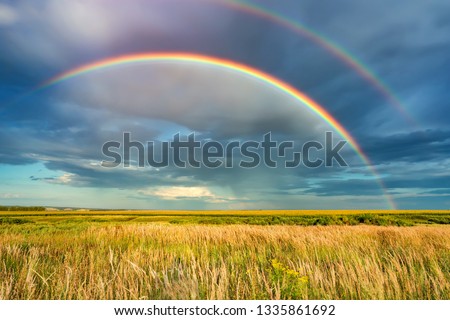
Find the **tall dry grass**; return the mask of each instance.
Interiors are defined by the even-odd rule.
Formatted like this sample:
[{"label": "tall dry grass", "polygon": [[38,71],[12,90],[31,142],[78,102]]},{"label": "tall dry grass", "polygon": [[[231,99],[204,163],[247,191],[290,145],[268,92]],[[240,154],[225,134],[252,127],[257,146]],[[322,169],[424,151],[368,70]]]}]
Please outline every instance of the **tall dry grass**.
[{"label": "tall dry grass", "polygon": [[21,233],[11,231],[0,233],[0,299],[450,299],[450,226],[404,227],[346,226],[310,227],[282,226],[216,226],[135,224],[120,226],[92,226],[86,230],[48,233],[37,232]]}]

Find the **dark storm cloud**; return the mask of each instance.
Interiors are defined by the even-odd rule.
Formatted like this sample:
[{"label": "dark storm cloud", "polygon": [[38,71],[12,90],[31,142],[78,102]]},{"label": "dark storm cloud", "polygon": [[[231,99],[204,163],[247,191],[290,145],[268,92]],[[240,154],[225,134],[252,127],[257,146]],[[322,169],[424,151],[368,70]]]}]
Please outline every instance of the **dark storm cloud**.
[{"label": "dark storm cloud", "polygon": [[340,196],[363,195],[383,195],[382,191],[378,185],[372,181],[365,180],[361,179],[343,180],[328,180],[301,192],[313,194],[321,196]]},{"label": "dark storm cloud", "polygon": [[408,133],[391,135],[380,137],[371,137],[364,140],[364,149],[371,160],[375,163],[382,163],[394,161],[401,161],[414,163],[419,162],[430,162],[443,160],[447,159],[450,152],[450,131],[431,130],[419,131]]},{"label": "dark storm cloud", "polygon": [[[292,2],[292,8],[278,9],[300,19],[305,23],[325,35],[350,52],[378,76],[404,104],[406,109],[427,129],[439,124],[441,129],[445,128],[444,120],[436,124],[440,115],[447,119],[444,110],[448,108],[450,64],[448,58],[450,51],[448,40],[448,26],[440,21],[446,21],[450,15],[450,4],[445,0],[424,1],[379,1],[368,3],[348,0],[337,3],[333,1],[312,1]],[[318,99],[326,106],[348,127],[357,135],[363,130],[380,129],[394,132],[410,130],[394,107],[378,93],[360,85],[363,81],[348,69],[347,76],[343,78],[341,73],[327,81],[323,77],[324,86],[318,86]],[[332,79],[341,79],[337,86]],[[266,1],[276,8],[274,1]],[[321,73],[321,68],[316,68],[315,72]],[[290,59],[295,60],[296,57],[291,55]]]},{"label": "dark storm cloud", "polygon": [[3,112],[0,121],[1,128],[0,133],[0,163],[13,164],[19,164],[33,163],[50,159],[101,159],[101,146],[108,140],[120,140],[123,132],[133,128],[134,136],[138,139],[145,141],[157,135],[158,131],[155,126],[150,125],[143,120],[137,125],[136,120],[131,117],[125,119],[119,115],[115,115],[105,110],[98,110],[88,109],[68,103],[50,101],[46,99],[35,97],[14,105]]},{"label": "dark storm cloud", "polygon": [[431,189],[447,189],[450,194],[450,180],[449,176],[428,177],[425,179],[421,179],[420,175],[411,175],[409,178],[407,177],[398,180],[394,179],[392,180],[388,179],[385,181],[388,188],[399,189],[403,188],[406,189],[410,188]]},{"label": "dark storm cloud", "polygon": [[[121,131],[132,131],[135,138],[145,141],[160,134],[167,125],[150,122],[151,117],[201,132],[205,138],[256,137],[270,130],[295,139],[315,137],[317,133],[299,128],[303,122],[297,111],[276,105],[282,100],[273,99],[274,107],[263,112],[250,108],[222,108],[205,104],[189,115],[178,112],[176,108],[154,108],[162,111],[142,112],[131,102],[127,109],[119,105],[118,94],[101,101],[87,91],[81,100],[55,95],[49,91],[15,104],[8,103],[40,82],[60,72],[90,61],[131,52],[190,51],[218,56],[245,63],[270,73],[294,85],[318,101],[354,135],[384,178],[387,187],[398,194],[414,188],[427,195],[449,188],[446,176],[438,177],[445,169],[450,150],[450,134],[448,130],[450,94],[450,46],[448,39],[450,28],[450,3],[444,0],[422,1],[379,1],[368,3],[351,0],[339,1],[263,1],[258,3],[306,24],[352,53],[385,82],[399,98],[418,123],[418,127],[409,125],[387,99],[352,69],[321,47],[302,36],[275,23],[221,6],[194,1],[140,1],[112,4],[105,1],[20,0],[2,2],[8,12],[0,23],[0,163],[21,165],[42,161],[49,170],[73,174],[69,178],[61,180],[58,175],[41,177],[33,176],[31,180],[91,187],[136,189],[148,186],[185,186],[210,184],[227,186],[235,192],[252,196],[252,189],[261,194],[333,196],[376,196],[381,190],[357,160],[349,170],[300,170],[296,172],[259,169],[253,172],[237,170],[182,170],[170,168],[164,171],[102,170],[91,163],[101,158],[99,145],[110,139],[120,139]],[[431,203],[427,196],[422,200],[405,196],[398,201],[407,208],[412,203]]]},{"label": "dark storm cloud", "polygon": [[[385,122],[404,126],[404,122],[389,103],[347,66],[323,49],[302,36],[272,22],[218,5],[207,5],[203,2],[189,1],[180,3],[176,1],[147,3],[138,0],[139,6],[127,5],[107,6],[101,1],[76,5],[72,3],[66,8],[57,1],[48,1],[38,6],[29,1],[20,1],[15,6],[24,19],[5,29],[3,36],[9,45],[3,47],[3,56],[9,59],[5,64],[14,70],[10,74],[38,74],[44,79],[60,71],[97,58],[129,52],[150,51],[190,51],[227,57],[263,69],[288,81],[310,94],[329,109],[344,125],[356,133],[369,125],[376,126],[379,121],[375,115],[383,114]],[[406,90],[416,91],[417,85],[426,90],[420,80],[424,73],[433,74],[441,67],[440,62],[448,56],[448,47],[445,41],[439,41],[442,37],[442,23],[433,23],[436,19],[443,21],[442,7],[446,2],[432,1],[426,5],[415,0],[415,6],[409,2],[404,15],[389,11],[384,1],[368,5],[355,5],[354,1],[346,1],[335,6],[331,1],[325,7],[309,0],[299,4],[293,1],[278,6],[269,1],[268,5],[275,5],[275,10],[289,12],[302,18],[305,23],[341,42],[364,61],[378,74],[387,76],[395,91],[402,92]],[[78,15],[87,11],[93,19],[81,25]],[[410,35],[411,26],[421,31],[419,40]],[[42,16],[38,20],[32,13],[37,7],[42,10]],[[164,19],[169,17],[172,23],[164,23]],[[42,68],[38,73],[31,68]],[[425,34],[428,41],[421,40]],[[434,18],[435,13],[439,13],[439,18]]]},{"label": "dark storm cloud", "polygon": [[[379,185],[370,181],[362,179],[340,180],[330,180],[324,181],[314,186],[301,191],[301,193],[309,193],[321,196],[335,196],[339,195],[343,196],[362,195],[383,195],[382,190]],[[407,190],[412,189],[416,189],[427,190],[418,193],[427,195],[434,194],[450,194],[450,180],[448,176],[440,177],[430,177],[426,179],[421,179],[416,175],[411,175],[410,178],[396,179],[397,178],[392,179],[388,178],[383,180],[386,187],[390,194],[396,195],[401,194],[401,189]]]}]

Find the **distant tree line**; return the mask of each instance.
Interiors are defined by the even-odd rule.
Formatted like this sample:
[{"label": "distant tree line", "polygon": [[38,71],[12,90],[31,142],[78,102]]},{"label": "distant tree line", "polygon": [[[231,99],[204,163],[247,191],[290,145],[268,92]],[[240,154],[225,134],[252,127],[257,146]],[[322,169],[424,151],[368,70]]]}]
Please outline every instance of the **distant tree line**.
[{"label": "distant tree line", "polygon": [[44,211],[47,209],[44,207],[36,206],[30,207],[12,206],[0,206],[0,211]]}]

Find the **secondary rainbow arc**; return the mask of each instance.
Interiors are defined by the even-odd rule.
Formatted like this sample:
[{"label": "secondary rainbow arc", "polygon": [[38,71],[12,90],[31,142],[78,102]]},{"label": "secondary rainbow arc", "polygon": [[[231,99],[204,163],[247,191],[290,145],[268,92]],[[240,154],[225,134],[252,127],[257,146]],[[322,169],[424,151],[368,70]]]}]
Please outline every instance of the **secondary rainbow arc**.
[{"label": "secondary rainbow arc", "polygon": [[386,191],[385,185],[370,160],[359,145],[356,140],[340,123],[318,103],[291,85],[273,76],[252,67],[233,61],[220,58],[190,53],[166,52],[162,53],[149,53],[125,55],[116,57],[108,58],[83,65],[62,73],[41,84],[34,92],[42,90],[48,87],[69,79],[91,72],[115,66],[144,62],[184,62],[195,63],[217,67],[235,71],[247,75],[264,82],[293,97],[315,113],[338,132],[349,144],[368,167],[376,178],[378,183],[383,191],[387,202],[392,209],[396,208],[394,201]]},{"label": "secondary rainbow arc", "polygon": [[236,0],[203,0],[227,7],[233,10],[239,11],[268,20],[294,32],[314,43],[339,60],[349,67],[372,86],[380,94],[399,112],[408,123],[414,126],[418,126],[417,122],[410,114],[407,109],[397,96],[392,91],[369,67],[359,60],[352,54],[337,44],[318,32],[298,22],[271,11],[255,4]]}]

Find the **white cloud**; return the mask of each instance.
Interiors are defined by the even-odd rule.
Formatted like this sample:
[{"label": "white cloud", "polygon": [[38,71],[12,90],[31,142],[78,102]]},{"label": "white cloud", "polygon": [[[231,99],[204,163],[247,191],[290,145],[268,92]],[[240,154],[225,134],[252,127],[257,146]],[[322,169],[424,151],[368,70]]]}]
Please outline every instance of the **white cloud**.
[{"label": "white cloud", "polygon": [[56,178],[49,178],[43,179],[46,181],[50,183],[57,184],[69,184],[72,182],[73,178],[75,175],[70,173],[66,173]]},{"label": "white cloud", "polygon": [[0,4],[0,25],[10,25],[16,22],[18,18],[18,16],[14,10],[10,7],[6,5],[2,4]]},{"label": "white cloud", "polygon": [[158,197],[166,199],[189,198],[214,198],[215,196],[210,190],[205,187],[170,187],[166,188],[160,188],[154,191],[154,195],[158,196]]},{"label": "white cloud", "polygon": [[0,194],[0,199],[16,199],[20,198],[20,195],[18,194],[6,193],[2,193],[4,194]]},{"label": "white cloud", "polygon": [[220,196],[209,189],[209,188],[201,186],[188,187],[182,186],[173,186],[171,187],[163,187],[141,190],[138,192],[142,195],[150,196],[154,196],[164,200],[200,200],[211,203],[223,203],[238,200],[237,198],[231,197],[224,197]]}]

